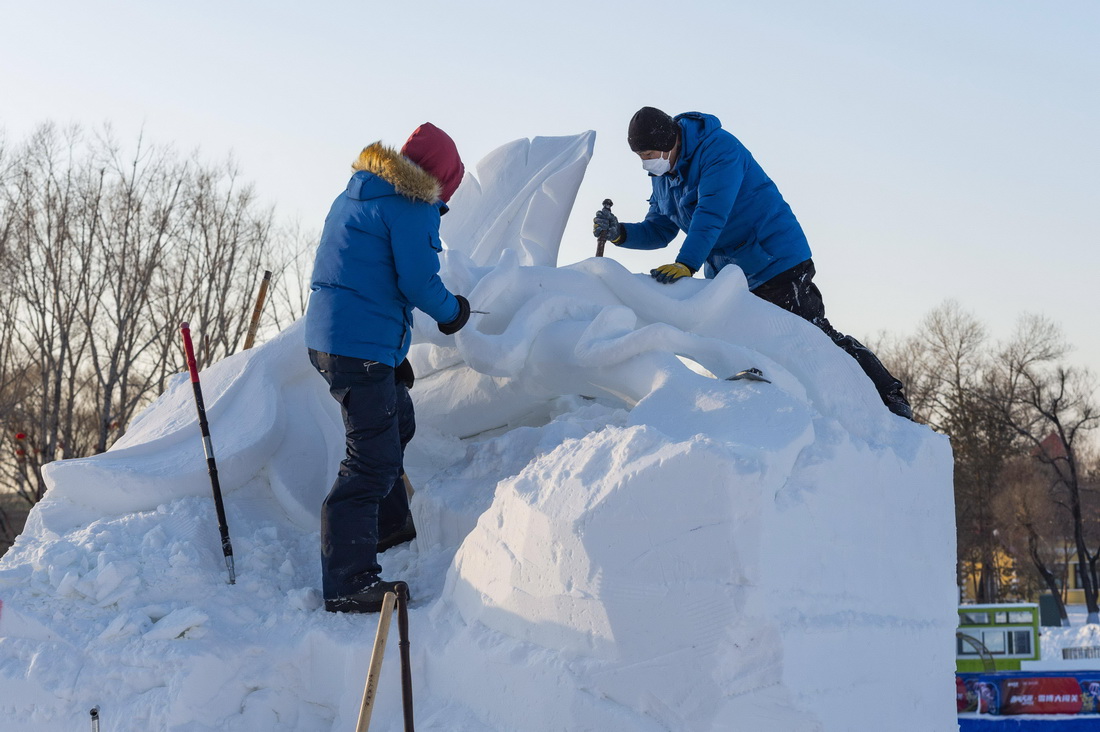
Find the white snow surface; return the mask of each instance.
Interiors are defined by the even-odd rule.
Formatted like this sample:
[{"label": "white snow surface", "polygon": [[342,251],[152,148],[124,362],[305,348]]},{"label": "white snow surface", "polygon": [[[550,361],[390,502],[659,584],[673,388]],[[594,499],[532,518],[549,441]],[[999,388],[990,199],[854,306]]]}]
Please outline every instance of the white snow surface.
[{"label": "white snow surface", "polygon": [[[661,285],[607,257],[556,269],[557,247],[595,140],[588,134],[516,141],[489,155],[460,188],[445,224],[444,280],[481,310],[457,336],[442,336],[426,317],[415,324],[417,434],[405,456],[419,538],[381,555],[384,576],[409,581],[413,679],[417,730],[538,732],[569,730],[954,731],[954,632],[957,623],[950,448],[946,438],[888,413],[856,363],[814,326],[749,294],[741,271],[729,266],[718,278]],[[107,453],[46,466],[49,491],[0,565],[0,708],[5,731],[86,729],[91,707],[99,705],[104,731],[353,730],[379,616],[331,614],[320,608],[318,511],[344,450],[339,408],[307,361],[300,322],[266,344],[211,365],[201,375],[236,560],[237,584],[228,585],[190,384],[183,373]],[[395,621],[370,729],[403,730]],[[748,366],[762,369],[772,383],[724,380]]]}]

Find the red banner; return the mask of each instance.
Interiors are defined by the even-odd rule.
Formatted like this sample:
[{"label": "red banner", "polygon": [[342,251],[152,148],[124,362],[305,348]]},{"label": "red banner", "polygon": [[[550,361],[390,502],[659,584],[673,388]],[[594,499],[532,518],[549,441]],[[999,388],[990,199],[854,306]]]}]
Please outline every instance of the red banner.
[{"label": "red banner", "polygon": [[1005,715],[1032,714],[1079,714],[1082,710],[1081,687],[1076,678],[1038,677],[1029,678],[1024,677],[1003,680],[1001,684],[1001,701],[999,713]]},{"label": "red banner", "polygon": [[957,676],[956,678],[957,712],[963,712],[968,711],[971,705],[967,693],[967,688],[965,682]]}]

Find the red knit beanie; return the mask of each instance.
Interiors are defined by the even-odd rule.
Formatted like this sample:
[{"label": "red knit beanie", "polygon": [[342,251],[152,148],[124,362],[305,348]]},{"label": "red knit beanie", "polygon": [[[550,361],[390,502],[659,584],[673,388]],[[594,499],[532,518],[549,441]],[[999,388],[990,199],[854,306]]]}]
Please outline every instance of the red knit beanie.
[{"label": "red knit beanie", "polygon": [[461,182],[464,175],[464,166],[452,138],[431,123],[424,123],[413,132],[405,143],[400,152],[438,180],[441,187],[441,200],[446,204]]}]

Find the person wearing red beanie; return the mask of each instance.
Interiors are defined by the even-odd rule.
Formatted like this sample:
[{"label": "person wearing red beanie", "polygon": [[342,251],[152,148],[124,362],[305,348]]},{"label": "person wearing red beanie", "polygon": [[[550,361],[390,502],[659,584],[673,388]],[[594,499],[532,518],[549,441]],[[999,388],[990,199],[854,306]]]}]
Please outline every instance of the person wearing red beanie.
[{"label": "person wearing red beanie", "polygon": [[330,393],[340,404],[346,430],[346,455],[321,510],[322,586],[326,609],[332,612],[377,612],[396,582],[381,579],[377,554],[391,547],[416,537],[402,478],[404,448],[416,429],[410,392],[414,377],[407,356],[412,337],[414,307],[436,320],[440,331],[450,336],[465,326],[471,311],[465,297],[452,294],[439,279],[440,218],[465,173],[455,142],[439,128],[427,122],[416,129],[399,152],[378,142],[365,148],[353,165],[353,176],[330,208],[316,253],[306,323],[305,341],[311,362],[328,384]]}]

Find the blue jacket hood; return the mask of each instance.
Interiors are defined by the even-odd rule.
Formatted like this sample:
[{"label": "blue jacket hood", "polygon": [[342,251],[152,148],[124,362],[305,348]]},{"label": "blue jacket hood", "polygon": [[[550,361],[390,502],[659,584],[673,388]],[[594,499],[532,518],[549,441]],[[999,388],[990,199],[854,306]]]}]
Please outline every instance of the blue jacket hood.
[{"label": "blue jacket hood", "polygon": [[[356,171],[348,183],[344,194],[349,198],[358,201],[368,201],[388,196],[395,196],[400,195],[393,184],[372,173],[364,171]],[[440,200],[436,200],[435,203],[441,215],[449,211],[449,207]]]},{"label": "blue jacket hood", "polygon": [[355,172],[345,191],[352,200],[367,200],[396,193],[413,201],[435,203],[440,200],[441,185],[436,178],[412,161],[395,150],[377,143],[364,148],[352,167]]},{"label": "blue jacket hood", "polygon": [[369,200],[389,195],[397,195],[396,189],[392,183],[386,181],[374,174],[364,171],[356,171],[350,179],[346,188],[346,195],[353,200]]},{"label": "blue jacket hood", "polygon": [[714,115],[697,112],[685,112],[674,117],[683,133],[677,169],[688,166],[698,150],[701,143],[713,133],[722,129],[720,120]]}]

